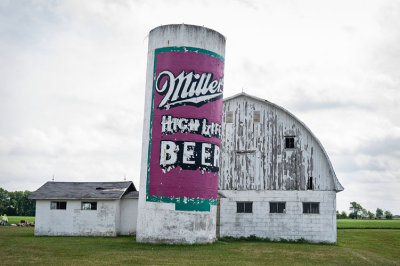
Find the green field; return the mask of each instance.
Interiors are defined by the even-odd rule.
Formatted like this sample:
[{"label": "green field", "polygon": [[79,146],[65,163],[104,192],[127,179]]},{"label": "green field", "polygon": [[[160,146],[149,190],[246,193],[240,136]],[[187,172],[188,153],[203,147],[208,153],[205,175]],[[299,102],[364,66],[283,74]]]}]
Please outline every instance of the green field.
[{"label": "green field", "polygon": [[338,219],[337,222],[337,228],[340,229],[400,229],[400,221],[399,219],[387,220],[363,220],[357,219],[359,220],[345,219]]},{"label": "green field", "polygon": [[[359,220],[345,219],[338,219],[337,222],[337,228],[340,229],[400,229],[400,219],[386,220],[363,220],[357,219]],[[35,217],[10,216],[8,218],[9,220],[9,224],[17,224],[21,221],[19,220],[24,220],[30,222],[35,222]]]},{"label": "green field", "polygon": [[141,264],[150,265],[277,265],[301,265],[305,264],[332,265],[400,265],[400,230],[378,230],[374,229],[366,230],[338,230],[338,245],[321,244],[265,242],[255,241],[241,241],[235,240],[205,245],[174,245],[176,246],[142,244],[136,243],[134,237],[118,237],[114,238],[94,237],[33,237],[33,227],[0,227],[0,265],[22,265],[26,264],[43,265],[58,265],[62,264],[73,265],[103,265],[107,264],[116,265],[126,264],[131,265]]},{"label": "green field", "polygon": [[29,216],[8,216],[8,221],[9,219],[8,223],[11,224],[16,224],[20,223],[21,220],[25,220],[27,222],[33,222],[35,221],[35,217]]}]

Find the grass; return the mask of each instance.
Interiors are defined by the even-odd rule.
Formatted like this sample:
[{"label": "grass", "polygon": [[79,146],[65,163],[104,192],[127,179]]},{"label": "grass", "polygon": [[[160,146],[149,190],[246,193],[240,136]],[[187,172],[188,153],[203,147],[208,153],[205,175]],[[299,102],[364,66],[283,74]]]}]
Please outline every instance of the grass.
[{"label": "grass", "polygon": [[25,220],[27,222],[33,222],[35,221],[35,217],[33,216],[8,216],[8,223],[11,224],[16,224],[20,223],[21,220]]},{"label": "grass", "polygon": [[[400,229],[400,219],[386,220],[363,220],[357,219],[359,220],[347,219],[337,219],[337,228],[340,229]],[[28,222],[34,222],[36,217],[28,216],[30,217],[16,216],[8,216],[9,224],[19,224],[20,220],[24,220]]]},{"label": "grass", "polygon": [[349,230],[338,230],[338,245],[299,243],[287,243],[241,240],[235,240],[219,241],[213,244],[201,245],[153,245],[136,243],[135,237],[118,237],[114,238],[92,237],[33,237],[33,228],[27,227],[0,227],[0,251],[1,265],[22,265],[26,264],[41,265],[114,265],[128,264],[161,265],[288,265],[316,264],[321,265],[400,265],[400,230],[378,230],[374,229],[366,230],[353,229]]},{"label": "grass", "polygon": [[337,222],[337,228],[340,229],[400,229],[400,219],[386,220],[363,220],[357,219],[359,220],[347,219],[338,219]]}]

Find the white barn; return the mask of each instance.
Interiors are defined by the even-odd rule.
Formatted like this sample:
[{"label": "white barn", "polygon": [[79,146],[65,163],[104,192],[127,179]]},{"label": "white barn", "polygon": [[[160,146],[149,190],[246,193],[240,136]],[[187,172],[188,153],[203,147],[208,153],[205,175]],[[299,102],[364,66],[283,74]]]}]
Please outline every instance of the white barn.
[{"label": "white barn", "polygon": [[288,111],[281,107],[262,99],[242,93],[225,99],[223,107],[222,147],[219,187],[219,206],[217,218],[217,235],[238,237],[254,235],[259,237],[277,240],[281,239],[294,240],[303,238],[309,241],[336,243],[336,193],[343,190],[336,176],[327,154],[321,144],[311,131],[304,124]]},{"label": "white barn", "polygon": [[[274,240],[286,239],[291,240],[303,239],[314,242],[336,243],[336,193],[344,190],[336,176],[327,154],[321,144],[307,126],[285,109],[262,99],[242,93],[237,95],[224,99],[222,135],[217,214],[217,236],[247,237],[253,235]],[[35,235],[80,235],[103,236],[130,235],[136,233],[136,222],[138,214],[138,192],[132,182],[48,182],[29,196],[36,201],[36,214]]]},{"label": "white barn", "polygon": [[137,214],[138,202],[138,193],[132,181],[127,182],[48,182],[30,195],[30,199],[36,199],[35,236],[45,235],[52,236],[56,235],[71,236],[103,236],[132,235],[136,233]]}]

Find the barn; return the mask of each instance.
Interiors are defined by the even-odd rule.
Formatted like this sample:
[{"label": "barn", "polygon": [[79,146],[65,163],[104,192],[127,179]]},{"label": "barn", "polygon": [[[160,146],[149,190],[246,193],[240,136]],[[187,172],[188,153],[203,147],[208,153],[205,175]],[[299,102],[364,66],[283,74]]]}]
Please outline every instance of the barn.
[{"label": "barn", "polygon": [[276,240],[284,239],[291,240],[303,239],[314,242],[336,243],[336,193],[342,191],[344,187],[339,183],[327,154],[319,141],[304,123],[282,107],[262,99],[243,93],[234,96],[224,99],[223,110],[222,143],[220,174],[218,195],[217,228],[217,235],[221,237],[227,236],[240,237],[254,236]]},{"label": "barn", "polygon": [[29,196],[36,201],[35,235],[40,236],[40,235],[89,236],[104,236],[131,235],[136,233],[137,214],[138,202],[138,193],[132,181],[122,182],[53,182],[51,181],[46,183]]},{"label": "barn", "polygon": [[[218,237],[246,237],[254,235],[261,238],[294,240],[303,239],[313,242],[336,243],[336,193],[344,190],[336,176],[329,158],[322,145],[306,125],[285,109],[268,101],[243,93],[224,99],[223,113],[221,153],[219,174],[216,229]],[[48,182],[32,194],[31,198],[36,200],[36,216],[35,235],[80,235],[105,236],[128,235],[136,233],[136,227],[138,212],[138,192],[132,182]]]}]

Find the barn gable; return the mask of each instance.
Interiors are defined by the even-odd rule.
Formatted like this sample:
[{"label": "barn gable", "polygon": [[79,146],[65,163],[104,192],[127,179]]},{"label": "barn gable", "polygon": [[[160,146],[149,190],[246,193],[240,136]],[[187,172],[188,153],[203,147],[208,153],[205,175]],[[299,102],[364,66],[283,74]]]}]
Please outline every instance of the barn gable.
[{"label": "barn gable", "polygon": [[297,190],[342,191],[343,188],[337,179],[333,168],[327,154],[319,141],[306,125],[285,109],[267,101],[244,93],[224,99],[223,111],[222,148],[219,190]]}]

